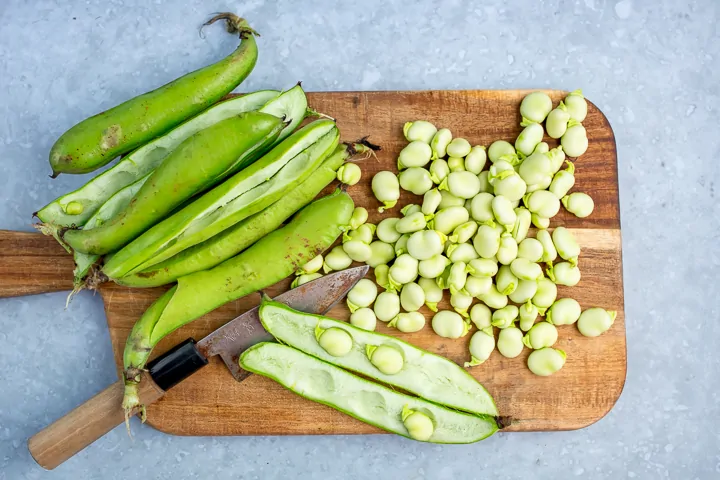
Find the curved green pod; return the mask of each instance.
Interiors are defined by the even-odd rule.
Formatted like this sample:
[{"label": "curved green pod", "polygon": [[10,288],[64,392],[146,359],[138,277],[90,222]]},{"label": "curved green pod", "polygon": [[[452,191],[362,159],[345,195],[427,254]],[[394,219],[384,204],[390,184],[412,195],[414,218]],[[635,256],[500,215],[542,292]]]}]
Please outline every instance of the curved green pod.
[{"label": "curved green pod", "polygon": [[[461,444],[472,443],[485,439],[497,431],[498,427],[496,420],[492,416],[470,414],[443,407],[424,399],[410,396],[364,379],[326,362],[284,345],[265,342],[250,347],[240,356],[240,366],[249,371],[272,379],[291,391],[305,398],[331,407],[364,422],[389,432],[417,440],[443,444]],[[431,420],[430,435],[420,437],[413,431],[412,426],[407,420],[408,412],[421,412]]]},{"label": "curved green pod", "polygon": [[68,230],[62,234],[63,241],[75,251],[93,254],[104,254],[118,250],[171,212],[185,201],[208,186],[237,168],[255,160],[264,147],[275,140],[284,126],[283,121],[273,115],[257,112],[247,112],[222,121],[193,135],[178,146],[152,174],[124,211],[105,224],[96,228],[79,230]]},{"label": "curved green pod", "polygon": [[261,159],[203,195],[179,211],[151,228],[114,255],[104,266],[103,271],[109,278],[117,278],[144,270],[206,240],[269,206],[307,178],[337,146],[339,131],[331,120],[318,120],[299,130],[278,145]]},{"label": "curved green pod", "polygon": [[228,56],[216,63],[185,75],[159,88],[136,97],[113,108],[82,121],[63,134],[52,147],[49,158],[54,177],[61,173],[85,173],[93,171],[117,157],[132,150],[167,131],[184,120],[206,109],[234,89],[249,75],[256,63],[258,51],[253,31],[245,20],[226,12],[211,19],[208,24],[221,20],[226,20],[229,33],[238,33],[242,41],[237,49]]},{"label": "curved green pod", "polygon": [[[153,140],[125,156],[115,165],[93,178],[80,188],[58,198],[44,207],[34,214],[43,222],[61,227],[81,227],[117,192],[152,172],[177,146],[189,137],[218,122],[239,114],[257,110],[270,103],[279,96],[280,92],[273,90],[265,90],[252,93],[220,103],[177,127],[166,134]],[[68,212],[68,205],[80,204],[79,213],[76,209],[74,214]]]},{"label": "curved green pod", "polygon": [[[347,323],[316,315],[296,311],[280,303],[264,299],[259,311],[261,321],[266,330],[282,343],[291,346],[320,359],[410,392],[435,403],[476,414],[498,415],[497,407],[492,397],[482,385],[460,366],[443,357],[430,353],[394,337],[364,330]],[[335,328],[343,329],[353,337],[353,350],[343,357],[332,357],[316,341],[314,332],[317,327],[322,329]],[[401,352],[404,358],[404,367],[399,373],[388,375],[381,372],[371,363],[366,354],[366,348],[368,346],[388,345],[395,348]]]},{"label": "curved green pod", "polygon": [[354,207],[352,199],[346,192],[338,191],[313,202],[297,213],[287,225],[269,234],[241,253],[211,269],[201,271],[179,278],[178,283],[152,304],[134,326],[126,342],[123,357],[124,361],[125,393],[123,404],[127,413],[139,405],[137,386],[140,380],[140,374],[156,344],[173,331],[224,304],[276,283],[292,273],[332,245],[348,226]]},{"label": "curved green pod", "polygon": [[153,287],[168,284],[180,277],[198,271],[208,269],[237,254],[277,228],[293,214],[311,201],[329,184],[334,180],[336,171],[352,153],[368,151],[366,146],[359,144],[341,144],[335,150],[307,179],[270,206],[220,233],[140,272],[113,280],[119,284],[132,287]]}]

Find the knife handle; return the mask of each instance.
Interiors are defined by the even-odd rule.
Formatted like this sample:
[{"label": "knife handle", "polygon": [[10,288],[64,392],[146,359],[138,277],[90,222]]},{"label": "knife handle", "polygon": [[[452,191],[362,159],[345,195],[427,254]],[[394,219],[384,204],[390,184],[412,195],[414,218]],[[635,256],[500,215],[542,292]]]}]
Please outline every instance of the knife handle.
[{"label": "knife handle", "polygon": [[[125,418],[122,403],[124,392],[124,381],[120,380],[30,438],[28,442],[28,447],[32,456],[39,465],[48,470],[53,469],[73,456],[117,426],[123,423]],[[144,373],[139,386],[139,393],[142,404],[149,405],[163,397],[165,393],[153,380],[148,373]]]}]

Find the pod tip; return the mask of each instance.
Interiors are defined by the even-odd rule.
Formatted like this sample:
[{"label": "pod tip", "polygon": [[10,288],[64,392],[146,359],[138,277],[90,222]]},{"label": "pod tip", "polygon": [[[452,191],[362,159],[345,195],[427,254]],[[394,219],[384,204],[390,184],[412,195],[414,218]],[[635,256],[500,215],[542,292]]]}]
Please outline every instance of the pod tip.
[{"label": "pod tip", "polygon": [[204,39],[203,28],[221,20],[225,20],[226,24],[226,30],[232,34],[238,34],[241,39],[245,39],[252,35],[257,36],[261,36],[254,29],[250,28],[246,20],[230,12],[223,12],[221,13],[217,13],[200,27],[199,35]]}]

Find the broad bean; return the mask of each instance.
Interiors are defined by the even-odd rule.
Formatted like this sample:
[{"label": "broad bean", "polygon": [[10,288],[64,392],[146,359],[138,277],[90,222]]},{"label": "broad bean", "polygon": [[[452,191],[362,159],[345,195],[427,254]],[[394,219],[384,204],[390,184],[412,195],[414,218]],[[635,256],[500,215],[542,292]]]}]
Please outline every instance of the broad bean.
[{"label": "broad bean", "polygon": [[451,171],[443,182],[439,185],[439,190],[447,190],[456,197],[463,199],[467,199],[472,198],[480,192],[480,181],[476,175],[470,172],[462,170],[464,171]]},{"label": "broad bean", "polygon": [[418,283],[424,291],[425,299],[425,304],[432,312],[438,312],[437,305],[443,298],[443,289],[439,288],[434,280],[435,279],[425,278],[419,278]]},{"label": "broad bean", "polygon": [[412,410],[405,406],[402,413],[401,418],[410,438],[420,441],[428,441],[431,437],[435,428],[434,424],[431,418],[423,412]]},{"label": "broad bean", "polygon": [[452,140],[452,134],[450,130],[446,128],[442,128],[437,131],[433,137],[430,143],[432,150],[432,158],[433,160],[442,158],[446,156],[447,148]]},{"label": "broad bean", "polygon": [[561,101],[559,105],[548,114],[547,120],[545,125],[548,136],[554,139],[561,138],[566,132],[568,123],[570,119],[570,114],[565,104]]},{"label": "broad bean", "polygon": [[491,193],[491,195],[494,191],[494,187],[490,183],[488,179],[489,171],[486,170],[479,173],[478,178],[480,181],[480,192]]},{"label": "broad bean", "polygon": [[470,341],[469,350],[471,357],[470,361],[463,364],[466,368],[482,364],[485,361],[489,358],[495,347],[495,341],[492,330],[491,328],[486,331],[481,330],[473,334]]},{"label": "broad bean", "polygon": [[491,193],[481,192],[472,198],[470,206],[470,214],[475,222],[492,226],[494,225],[494,215],[492,207],[494,197]]},{"label": "broad bean", "polygon": [[374,176],[371,183],[371,188],[375,196],[383,205],[379,209],[380,213],[395,206],[400,195],[398,179],[391,171],[381,171]]},{"label": "broad bean", "polygon": [[557,252],[554,244],[552,240],[551,235],[547,230],[539,230],[536,234],[536,238],[541,244],[543,249],[543,253],[540,261],[545,262],[553,262],[557,257]]},{"label": "broad bean", "polygon": [[512,236],[508,235],[501,236],[500,245],[498,251],[496,255],[498,262],[503,265],[509,265],[512,261],[516,259],[518,255],[518,244]]},{"label": "broad bean", "polygon": [[480,330],[487,329],[488,327],[492,327],[491,320],[492,322],[492,312],[486,305],[481,303],[476,303],[470,310],[470,319],[473,324]]},{"label": "broad bean", "polygon": [[566,132],[561,139],[561,145],[564,151],[568,156],[576,158],[582,155],[587,151],[588,143],[587,133],[584,127],[578,123],[575,124],[571,121]]},{"label": "broad bean", "polygon": [[553,177],[552,164],[549,157],[546,153],[533,153],[522,162],[518,169],[518,173],[523,180],[529,185],[542,184],[545,182],[547,177]]},{"label": "broad bean", "polygon": [[463,171],[465,170],[464,165],[464,159],[461,157],[456,157],[450,156],[447,160],[448,167],[450,171],[450,173]]},{"label": "broad bean", "polygon": [[517,158],[515,147],[507,141],[499,140],[492,143],[489,147],[487,151],[488,158],[492,163],[496,163],[504,158]]},{"label": "broad bean", "polygon": [[491,206],[492,208],[493,214],[498,223],[504,227],[506,232],[511,232],[517,217],[511,202],[505,197],[501,195],[497,195],[492,200]]},{"label": "broad bean", "polygon": [[369,244],[371,243],[376,229],[376,225],[372,224],[365,223],[356,229],[347,231],[343,234],[343,243],[347,242],[351,240],[358,240],[364,243]]},{"label": "broad bean", "polygon": [[546,321],[533,325],[523,339],[524,345],[531,349],[539,349],[552,346],[556,343],[558,336],[557,328]]},{"label": "broad bean", "polygon": [[573,162],[566,162],[568,166],[566,169],[558,171],[554,176],[552,181],[549,187],[549,191],[559,198],[563,198],[573,186],[575,182],[574,172],[575,168]]},{"label": "broad bean", "polygon": [[396,228],[396,224],[401,219],[392,217],[390,218],[386,218],[379,222],[377,226],[376,232],[377,238],[386,243],[393,244],[398,241],[401,235]]},{"label": "broad bean", "polygon": [[550,279],[543,277],[537,280],[538,287],[536,293],[531,300],[533,305],[537,307],[539,315],[545,315],[546,310],[553,304],[557,296],[557,286]]},{"label": "broad bean", "polygon": [[393,291],[396,289],[389,283],[389,266],[386,264],[382,264],[372,268],[374,268],[374,272],[376,283],[381,287],[387,290]]},{"label": "broad bean", "polygon": [[442,195],[437,188],[434,188],[425,193],[423,197],[423,202],[421,208],[422,213],[426,215],[431,215],[435,213],[439,206],[442,199]]},{"label": "broad bean", "polygon": [[447,254],[451,262],[455,263],[461,261],[467,263],[479,257],[477,253],[472,245],[468,243],[458,243],[454,244],[451,244],[447,250]]},{"label": "broad bean", "polygon": [[356,229],[367,222],[368,218],[368,212],[365,208],[361,207],[356,207],[353,212],[349,225],[352,230]]},{"label": "broad bean", "polygon": [[613,324],[617,315],[617,311],[607,311],[604,309],[597,307],[593,307],[582,312],[577,322],[578,328],[581,334],[587,337],[596,337],[606,332]]},{"label": "broad bean", "polygon": [[390,291],[385,291],[378,295],[373,308],[375,314],[378,320],[385,322],[389,322],[400,313],[400,300],[397,293]]},{"label": "broad bean", "polygon": [[416,195],[423,195],[433,187],[433,183],[431,179],[428,171],[423,168],[417,167],[411,167],[402,171],[398,176],[399,184],[402,189],[413,193]]},{"label": "broad bean", "polygon": [[478,297],[490,291],[490,287],[492,286],[492,277],[480,277],[468,276],[464,287],[464,291],[469,295],[473,297]]},{"label": "broad bean", "polygon": [[418,265],[418,271],[421,277],[428,279],[434,279],[440,276],[448,265],[451,263],[449,259],[443,255],[439,254],[427,259],[421,260]]},{"label": "broad bean", "polygon": [[506,358],[515,358],[521,354],[524,347],[523,340],[523,333],[519,328],[512,326],[501,330],[498,337],[497,346],[499,352]]},{"label": "broad bean", "polygon": [[454,294],[460,291],[464,288],[467,277],[466,266],[466,262],[456,262],[451,265],[447,282],[447,285],[451,293]]},{"label": "broad bean", "polygon": [[499,250],[500,242],[500,233],[494,228],[487,225],[480,225],[477,233],[473,240],[473,245],[478,254],[483,258],[490,258],[495,256]]},{"label": "broad bean", "polygon": [[438,206],[438,210],[442,210],[449,207],[460,206],[464,206],[466,200],[453,196],[449,191],[443,190],[440,191],[441,195],[441,201]]},{"label": "broad bean", "polygon": [[412,312],[400,312],[392,321],[388,323],[388,326],[396,328],[400,331],[406,333],[413,333],[421,330],[424,328],[426,321],[424,315],[416,310]]},{"label": "broad bean", "polygon": [[415,204],[408,204],[400,210],[400,213],[405,217],[414,213],[423,211],[422,210],[420,205]]},{"label": "broad bean", "polygon": [[548,153],[550,149],[548,144],[545,142],[540,142],[536,147],[533,152],[533,154],[538,153]]},{"label": "broad bean", "polygon": [[395,258],[395,254],[393,245],[377,240],[373,242],[369,245],[371,250],[371,256],[365,263],[374,268],[380,265],[387,264]]},{"label": "broad bean", "polygon": [[413,233],[408,240],[407,245],[407,251],[412,257],[418,260],[427,260],[443,252],[443,245],[445,241],[444,235],[441,234],[433,230],[424,230]]},{"label": "broad bean", "polygon": [[469,212],[462,206],[450,206],[442,209],[438,211],[430,222],[430,228],[435,230],[448,236],[455,228],[469,220]]},{"label": "broad bean", "polygon": [[536,213],[531,213],[531,221],[533,225],[539,229],[546,229],[549,227],[550,223],[550,219],[539,215]]},{"label": "broad bean", "polygon": [[500,309],[505,307],[508,303],[508,297],[498,291],[495,285],[491,285],[489,291],[477,297],[484,303],[489,307],[496,309]]},{"label": "broad bean", "polygon": [[496,310],[492,315],[491,324],[496,327],[503,329],[507,328],[513,325],[519,314],[519,309],[514,305],[508,305],[504,307]]},{"label": "broad bean", "polygon": [[353,340],[350,334],[345,330],[341,328],[333,327],[327,329],[323,329],[318,326],[315,331],[315,336],[318,343],[328,354],[337,357],[341,357],[347,355],[352,350]]},{"label": "broad bean", "polygon": [[520,329],[524,331],[528,331],[533,325],[539,314],[538,307],[534,305],[530,300],[523,305],[519,307],[519,316],[520,320],[519,323]]},{"label": "broad bean", "polygon": [[519,280],[516,275],[512,272],[511,267],[507,265],[500,266],[496,277],[495,282],[497,289],[501,294],[508,295],[514,292],[517,287]]},{"label": "broad bean", "polygon": [[523,198],[524,203],[530,212],[547,219],[554,217],[558,212],[560,208],[560,200],[550,192],[546,190],[538,190],[526,195]]},{"label": "broad bean", "polygon": [[377,368],[382,373],[386,375],[395,375],[403,369],[404,359],[401,352],[394,347],[387,345],[381,345],[377,346],[371,345],[366,345],[366,354],[371,364]]},{"label": "broad bean", "polygon": [[462,244],[468,241],[476,234],[478,227],[477,222],[473,221],[468,221],[454,228],[452,235],[449,236],[448,239],[451,243],[458,244],[458,243]]},{"label": "broad bean", "polygon": [[552,172],[554,173],[560,170],[563,164],[566,160],[566,156],[561,145],[557,147],[550,150],[547,155],[551,162],[552,166]]},{"label": "broad bean", "polygon": [[398,156],[397,163],[398,170],[402,170],[409,167],[423,167],[429,163],[432,152],[431,148],[427,143],[420,141],[412,141],[402,149]]},{"label": "broad bean", "polygon": [[371,258],[372,254],[372,250],[368,244],[360,240],[350,240],[350,241],[343,243],[342,247],[346,254],[354,261],[361,262],[365,262]]},{"label": "broad bean", "polygon": [[464,160],[464,166],[466,170],[478,176],[482,171],[487,161],[487,154],[484,146],[474,146],[466,156]]},{"label": "broad bean", "polygon": [[501,195],[512,201],[519,201],[525,194],[527,192],[528,186],[522,178],[517,173],[512,173],[508,175],[494,180],[493,189],[493,193],[496,195]]},{"label": "broad bean", "polygon": [[407,312],[411,312],[419,310],[425,302],[425,296],[424,291],[418,283],[411,282],[403,286],[400,295],[400,300],[402,308]]},{"label": "broad bean", "polygon": [[460,291],[451,294],[450,301],[451,306],[455,309],[455,311],[467,319],[468,315],[468,311],[473,301],[473,297]]},{"label": "broad bean", "polygon": [[577,263],[580,252],[580,248],[571,231],[564,227],[556,227],[552,233],[552,239],[558,254],[565,260],[569,261],[572,265],[576,265]]},{"label": "broad bean", "polygon": [[329,253],[325,255],[323,266],[323,270],[326,274],[332,271],[343,270],[347,268],[352,264],[352,260],[344,250],[343,245],[338,245],[332,249]]},{"label": "broad bean", "polygon": [[318,272],[322,269],[324,260],[322,255],[318,255],[308,262],[302,267],[296,271],[296,275],[300,275],[311,274]]},{"label": "broad bean", "polygon": [[363,307],[358,309],[351,313],[350,318],[350,323],[355,326],[363,329],[369,331],[374,331],[376,328],[377,319],[375,314],[372,309],[367,307]]},{"label": "broad bean", "polygon": [[531,123],[542,123],[546,118],[552,109],[552,101],[546,93],[537,91],[539,92],[533,92],[524,97],[520,106],[520,113],[522,117],[522,127]]},{"label": "broad bean", "polygon": [[531,217],[532,215],[528,209],[524,207],[515,207],[516,220],[512,230],[512,235],[515,240],[518,244],[523,241],[526,237],[531,223]]},{"label": "broad bean", "polygon": [[356,184],[360,181],[362,174],[360,167],[354,163],[348,162],[341,166],[338,170],[336,175],[338,180],[342,183],[346,184],[351,186]]},{"label": "broad bean", "polygon": [[422,120],[417,120],[413,122],[406,122],[403,128],[403,133],[408,142],[412,142],[419,141],[428,144],[430,143],[437,132],[437,128],[432,123]]},{"label": "broad bean", "polygon": [[572,92],[565,98],[564,103],[566,106],[571,119],[577,122],[583,122],[587,115],[587,102],[579,89]]},{"label": "broad bean", "polygon": [[577,301],[571,298],[560,298],[562,299],[557,299],[547,311],[546,316],[546,321],[554,325],[568,325],[577,322],[581,314],[581,306]]},{"label": "broad bean", "polygon": [[543,276],[542,266],[525,258],[517,258],[510,264],[510,268],[513,274],[519,279],[536,281]]},{"label": "broad bean", "polygon": [[494,186],[496,181],[500,180],[516,173],[514,166],[510,163],[504,160],[499,160],[492,165],[491,165],[488,171],[488,180],[490,184]]},{"label": "broad bean", "polygon": [[373,281],[365,278],[362,278],[348,293],[346,299],[347,304],[351,312],[357,311],[357,309],[371,306],[376,299],[378,294],[377,286]]},{"label": "broad bean", "polygon": [[469,327],[461,315],[455,312],[445,310],[447,311],[440,311],[434,315],[431,322],[434,332],[441,337],[453,339],[463,337],[468,333]]},{"label": "broad bean", "polygon": [[515,291],[510,294],[509,295],[510,300],[514,302],[514,303],[523,304],[531,300],[537,291],[537,281],[533,280],[519,280]]},{"label": "broad bean", "polygon": [[430,174],[430,177],[434,184],[440,184],[447,176],[450,172],[449,166],[446,160],[439,158],[431,162],[429,170]]},{"label": "broad bean", "polygon": [[479,259],[469,260],[467,268],[469,274],[476,277],[494,277],[498,272],[498,267],[496,259],[489,259],[481,258]]},{"label": "broad bean", "polygon": [[532,262],[540,262],[543,256],[544,250],[543,246],[541,242],[535,238],[526,238],[518,245],[518,251],[517,258],[524,258]]},{"label": "broad bean", "polygon": [[302,274],[296,277],[291,284],[291,288],[296,288],[304,284],[322,277],[324,275],[318,272],[314,272],[316,273]]},{"label": "broad bean", "polygon": [[566,355],[564,351],[550,347],[546,347],[538,350],[533,350],[528,357],[527,364],[532,373],[539,376],[548,376],[560,370],[566,362]]},{"label": "broad bean", "polygon": [[594,208],[594,203],[591,197],[585,193],[581,192],[575,192],[562,198],[562,203],[569,212],[580,218],[584,218],[590,215]]},{"label": "broad bean", "polygon": [[458,137],[453,139],[448,145],[446,150],[447,156],[458,157],[464,157],[468,155],[471,151],[471,145],[466,139]]},{"label": "broad bean", "polygon": [[401,287],[401,286],[414,281],[418,275],[418,260],[407,254],[401,254],[396,259],[389,271],[389,278],[390,282],[396,289]]},{"label": "broad bean", "polygon": [[542,140],[544,133],[543,127],[538,123],[531,123],[524,128],[524,129],[517,138],[515,142],[515,147],[516,151],[526,156],[530,156],[536,147]]},{"label": "broad bean", "polygon": [[398,232],[402,234],[418,232],[424,229],[427,225],[426,219],[424,214],[420,211],[416,211],[415,213],[412,213],[402,218],[396,223],[395,227]]},{"label": "broad bean", "polygon": [[402,235],[394,245],[395,255],[398,256],[407,253],[407,244],[411,235],[408,233]]}]

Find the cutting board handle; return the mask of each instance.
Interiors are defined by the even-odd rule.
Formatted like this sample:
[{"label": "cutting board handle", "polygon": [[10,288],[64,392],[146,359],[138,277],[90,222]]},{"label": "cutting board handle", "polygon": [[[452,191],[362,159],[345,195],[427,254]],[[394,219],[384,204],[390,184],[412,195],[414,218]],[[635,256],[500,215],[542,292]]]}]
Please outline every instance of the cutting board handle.
[{"label": "cutting board handle", "polygon": [[[53,469],[73,456],[117,426],[124,422],[124,413],[122,407],[122,402],[124,390],[124,382],[120,380],[30,438],[28,442],[28,447],[32,456],[39,465],[48,470]],[[140,384],[139,391],[141,402],[146,405],[152,404],[164,396],[165,392],[157,386],[146,372]]]},{"label": "cutting board handle", "polygon": [[57,242],[54,238],[33,232],[23,232],[0,230],[0,298],[73,290],[73,273],[74,263],[71,255],[66,252]]}]

